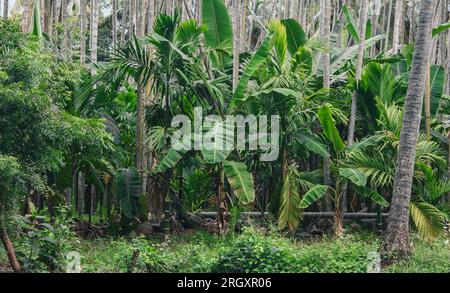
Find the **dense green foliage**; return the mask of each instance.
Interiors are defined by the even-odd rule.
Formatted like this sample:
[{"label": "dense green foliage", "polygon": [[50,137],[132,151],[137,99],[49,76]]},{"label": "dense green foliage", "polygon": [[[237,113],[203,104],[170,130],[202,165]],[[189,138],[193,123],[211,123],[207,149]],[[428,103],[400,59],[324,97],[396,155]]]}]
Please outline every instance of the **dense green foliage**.
[{"label": "dense green foliage", "polygon": [[[90,31],[91,58],[100,62],[86,66],[85,49],[87,41],[76,16],[68,16],[67,23],[79,28],[68,31],[67,24],[55,25],[53,33],[42,32],[40,5],[33,6],[31,26],[28,31],[15,19],[0,20],[0,228],[6,228],[17,247],[17,256],[25,271],[65,271],[67,252],[78,249],[83,255],[84,271],[199,272],[366,272],[368,253],[379,250],[379,237],[345,234],[344,212],[364,212],[381,214],[389,212],[401,134],[405,102],[415,46],[413,42],[392,53],[382,49],[391,36],[376,33],[376,24],[369,23],[359,36],[354,9],[344,4],[339,26],[327,40],[320,33],[310,33],[319,25],[314,19],[307,29],[305,23],[289,16],[259,20],[245,31],[233,31],[232,15],[223,0],[204,0],[197,6],[199,19],[193,19],[178,9],[157,12],[142,33],[132,34],[139,24],[126,27],[124,13],[105,18],[99,23],[99,57],[93,47],[94,32]],[[433,63],[429,69],[427,113],[421,120],[414,164],[411,201],[407,202],[413,230],[419,237],[417,251],[410,260],[387,267],[386,271],[449,271],[450,256],[442,239],[447,237],[450,219],[449,132],[450,102],[447,72],[448,68]],[[238,144],[249,145],[256,140],[256,134],[232,140],[235,130],[225,127],[224,118],[232,115],[260,119],[242,126],[246,130],[267,117],[276,117],[280,124],[264,122],[268,133],[259,133],[257,137],[278,150],[273,160],[266,160],[263,148],[237,148]],[[334,218],[321,229],[337,236],[308,243],[291,236],[305,227],[304,212],[334,212]],[[224,236],[217,238],[201,233],[191,237],[146,238],[132,234],[141,226],[151,226],[150,221],[159,231],[172,232],[195,227]],[[183,141],[183,148],[176,148],[170,140],[180,134],[176,120],[181,114],[193,121],[191,129],[211,139],[212,148],[199,143],[195,137]],[[232,234],[241,212],[261,212],[270,231],[248,228],[241,234]],[[80,242],[74,231],[82,223],[106,238]],[[217,219],[209,222],[193,214],[204,211],[217,212]],[[435,42],[450,26],[443,23],[432,30]],[[113,22],[122,28],[121,42],[111,32]],[[198,116],[209,117],[204,125],[193,125]],[[354,139],[349,126],[353,113],[356,120]],[[135,267],[131,258],[138,250],[139,256]],[[331,59],[325,70],[324,55]],[[72,52],[80,46],[80,57]],[[351,109],[355,98],[359,107]],[[429,255],[430,265],[422,265]]]}]

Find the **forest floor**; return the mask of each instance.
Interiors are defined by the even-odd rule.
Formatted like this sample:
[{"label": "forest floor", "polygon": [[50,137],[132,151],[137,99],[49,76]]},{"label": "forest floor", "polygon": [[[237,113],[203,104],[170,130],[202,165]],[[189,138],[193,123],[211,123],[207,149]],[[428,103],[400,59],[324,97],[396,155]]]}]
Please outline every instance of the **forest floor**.
[{"label": "forest floor", "polygon": [[[367,272],[370,255],[375,256],[380,243],[380,236],[366,232],[349,233],[340,238],[332,238],[328,236],[320,236],[311,240],[292,240],[278,234],[251,230],[239,235],[234,234],[226,237],[219,237],[199,231],[169,236],[158,235],[147,238],[131,235],[127,237],[105,237],[93,239],[72,238],[66,245],[68,250],[78,252],[81,256],[82,272],[161,272]],[[427,243],[413,236],[414,252],[408,261],[398,262],[391,266],[382,268],[382,272],[450,272],[450,246],[447,240],[439,239],[432,243]],[[5,251],[0,249],[0,271],[8,269]],[[132,257],[139,250],[139,255],[133,265]]]}]

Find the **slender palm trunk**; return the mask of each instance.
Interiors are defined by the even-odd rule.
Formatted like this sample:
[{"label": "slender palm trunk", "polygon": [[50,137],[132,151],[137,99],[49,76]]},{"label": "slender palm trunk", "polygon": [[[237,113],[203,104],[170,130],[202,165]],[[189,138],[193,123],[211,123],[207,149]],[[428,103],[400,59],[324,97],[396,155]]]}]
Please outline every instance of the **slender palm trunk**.
[{"label": "slender palm trunk", "polygon": [[117,0],[112,0],[112,39],[112,47],[114,48],[117,42]]},{"label": "slender palm trunk", "polygon": [[403,0],[396,0],[395,13],[394,21],[393,34],[393,54],[399,53],[398,52],[400,47],[401,37],[401,31],[403,23],[403,11],[404,9]]},{"label": "slender palm trunk", "polygon": [[241,29],[240,14],[241,5],[240,4],[241,0],[236,0],[233,5],[234,5],[234,17],[233,15],[234,23],[234,36],[235,34],[234,41],[233,64],[233,76],[232,78],[233,90],[235,90],[237,86],[239,78],[239,68],[240,64],[239,60],[240,50],[240,33]]},{"label": "slender palm trunk", "polygon": [[[322,21],[321,22],[321,33],[323,37],[326,47],[326,51],[323,55],[323,88],[327,89],[330,88],[330,51],[331,47],[330,36],[330,24],[331,4],[330,0],[321,0]],[[331,176],[331,158],[326,156],[323,160],[323,168],[324,184],[330,187],[332,183]],[[324,199],[323,204],[324,202],[325,210],[327,211],[331,210],[331,207],[329,197],[329,193]]]},{"label": "slender palm trunk", "polygon": [[416,2],[415,0],[411,0],[410,11],[410,20],[409,39],[409,43],[413,43],[414,42],[415,28],[415,24],[416,20],[415,16]]},{"label": "slender palm trunk", "polygon": [[130,1],[129,10],[129,38],[131,39],[133,35],[135,32],[135,18],[136,4],[136,0],[128,0]]},{"label": "slender palm trunk", "polygon": [[86,11],[87,5],[86,0],[80,0],[80,43],[81,41],[80,48],[80,64],[84,64],[86,60],[86,34],[87,20]]},{"label": "slender palm trunk", "polygon": [[4,0],[3,5],[3,18],[6,19],[8,18],[8,12],[9,0]]},{"label": "slender palm trunk", "polygon": [[[432,51],[428,59],[426,71],[425,89],[424,98],[424,104],[423,109],[424,107],[425,121],[425,132],[427,135],[431,135],[431,78],[430,74],[431,64],[436,61],[436,56],[438,55],[436,51],[438,42],[438,38],[433,38],[432,43],[433,43],[432,47]],[[434,13],[433,21],[433,27],[439,25],[440,15],[441,10],[439,8],[443,5],[445,0],[441,0],[440,5],[436,5]]]},{"label": "slender palm trunk", "polygon": [[[393,0],[389,0],[389,6],[387,15],[384,16],[387,18],[386,30],[385,30],[387,35],[390,35],[390,32],[392,24],[392,14],[393,4]],[[384,47],[385,51],[387,51],[389,47],[389,38],[386,38],[384,42]]]},{"label": "slender palm trunk", "polygon": [[97,54],[98,48],[97,44],[98,38],[98,22],[99,4],[99,0],[91,0],[91,61],[94,66],[92,68],[92,74],[94,75],[96,74],[96,70],[95,66],[97,62]]},{"label": "slender palm trunk", "polygon": [[121,24],[120,43],[121,45],[125,42],[126,28],[127,19],[128,7],[129,2],[125,0],[125,1],[122,2],[122,9]]},{"label": "slender palm trunk", "polygon": [[365,46],[365,36],[367,20],[368,12],[368,0],[362,0],[360,13],[359,30],[359,37],[360,39],[358,55],[357,59],[355,77],[357,85],[357,88],[352,98],[351,114],[350,119],[348,133],[348,137],[347,141],[349,146],[353,144],[354,138],[356,120],[357,104],[357,94],[359,83],[361,79],[363,63],[364,54]]},{"label": "slender palm trunk", "polygon": [[84,175],[82,171],[78,172],[77,184],[76,203],[77,213],[80,219],[83,215],[84,214],[85,194],[85,179]]},{"label": "slender palm trunk", "polygon": [[64,60],[67,60],[68,54],[69,56],[68,43],[68,24],[66,20],[68,18],[67,9],[67,5],[69,1],[70,0],[62,0],[61,3],[61,23],[63,26],[63,37],[61,50]]},{"label": "slender palm trunk", "polygon": [[146,171],[147,163],[147,154],[145,150],[144,140],[145,138],[146,128],[144,116],[145,114],[145,103],[144,105],[145,97],[145,90],[140,83],[138,85],[138,96],[137,106],[136,137],[136,167],[139,171],[141,175],[141,194],[144,195],[146,194],[146,189],[147,175]]},{"label": "slender palm trunk", "polygon": [[430,78],[431,80],[430,72],[431,62],[430,57],[428,57],[428,61],[426,65],[425,91],[424,96],[424,104],[425,124],[425,133],[428,135],[432,134],[431,133],[431,89]]},{"label": "slender palm trunk", "polygon": [[323,54],[323,59],[324,63],[323,68],[323,88],[330,88],[330,49],[331,45],[330,38],[330,28],[331,0],[321,0],[322,21],[322,25],[321,34],[323,38],[325,45],[326,49],[326,53]]},{"label": "slender palm trunk", "polygon": [[0,237],[7,253],[7,256],[11,266],[14,272],[18,273],[22,272],[21,266],[20,265],[16,257],[15,251],[7,233],[6,228],[1,227],[3,228],[0,228]]},{"label": "slender palm trunk", "polygon": [[228,227],[226,215],[227,211],[226,203],[225,198],[225,180],[224,169],[222,163],[219,164],[218,172],[218,176],[219,178],[217,195],[218,215],[218,226],[219,234],[222,235],[226,234]]},{"label": "slender palm trunk", "polygon": [[420,10],[414,55],[410,73],[408,89],[404,109],[403,120],[398,151],[393,193],[387,229],[385,234],[384,251],[388,253],[389,258],[393,253],[400,258],[406,257],[410,254],[411,248],[409,237],[409,208],[417,143],[424,95],[427,64],[432,48],[431,35],[433,20],[433,14],[436,0],[422,0]]},{"label": "slender palm trunk", "polygon": [[29,3],[26,1],[24,1],[23,6],[23,12],[21,22],[22,31],[24,32],[28,32],[28,21],[29,7]]}]

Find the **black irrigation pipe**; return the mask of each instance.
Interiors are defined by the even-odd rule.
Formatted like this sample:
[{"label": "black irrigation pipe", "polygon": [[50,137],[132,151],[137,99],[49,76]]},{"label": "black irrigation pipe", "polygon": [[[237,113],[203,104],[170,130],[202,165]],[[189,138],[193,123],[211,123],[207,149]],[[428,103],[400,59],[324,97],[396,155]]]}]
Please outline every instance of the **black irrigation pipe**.
[{"label": "black irrigation pipe", "polygon": [[[377,219],[377,213],[344,213],[344,219]],[[334,218],[335,214],[332,212],[303,212],[303,218]],[[241,218],[260,218],[264,215],[260,212],[241,212]],[[217,212],[201,212],[196,215],[205,218],[209,218],[213,219],[217,217]],[[387,213],[382,213],[381,216],[382,218],[386,218],[390,215]],[[268,216],[271,214],[265,211],[264,216]]]}]

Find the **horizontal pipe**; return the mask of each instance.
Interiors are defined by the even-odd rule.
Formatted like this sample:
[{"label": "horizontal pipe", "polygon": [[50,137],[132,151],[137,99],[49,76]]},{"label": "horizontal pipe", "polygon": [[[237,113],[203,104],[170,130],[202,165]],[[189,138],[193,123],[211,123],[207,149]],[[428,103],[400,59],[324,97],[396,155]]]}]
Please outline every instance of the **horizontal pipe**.
[{"label": "horizontal pipe", "polygon": [[[377,213],[344,213],[344,219],[377,219]],[[303,218],[334,218],[334,212],[303,212]],[[263,215],[261,212],[241,212],[241,218],[261,218]],[[217,212],[201,212],[197,214],[201,217],[214,219],[217,215]],[[390,215],[387,213],[381,213],[382,218],[386,218]],[[264,216],[269,216],[269,212],[264,212]]]}]

